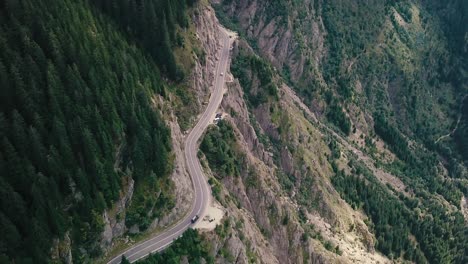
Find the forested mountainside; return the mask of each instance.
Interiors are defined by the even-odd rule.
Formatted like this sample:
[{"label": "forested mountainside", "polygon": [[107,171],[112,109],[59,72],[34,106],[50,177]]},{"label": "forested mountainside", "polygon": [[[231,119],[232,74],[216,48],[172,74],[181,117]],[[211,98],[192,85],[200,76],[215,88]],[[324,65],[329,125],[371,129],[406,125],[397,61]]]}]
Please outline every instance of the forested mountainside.
[{"label": "forested mountainside", "polygon": [[[442,3],[434,1],[411,2],[382,0],[364,4],[346,1],[274,1],[271,5],[254,1],[224,1],[219,8],[227,16],[232,15],[233,27],[238,28],[258,51],[268,57],[284,77],[299,93],[314,112],[325,117],[348,135],[361,131],[365,134],[377,133],[403,161],[421,163],[425,154],[419,153],[414,155],[406,149],[410,140],[415,140],[429,150],[439,154],[447,164],[451,177],[459,178],[461,174],[457,169],[461,158],[460,137],[449,138],[440,145],[438,138],[456,127],[467,92],[467,63],[466,20],[467,4],[462,1],[450,1]],[[464,129],[453,131],[459,135]]]},{"label": "forested mountainside", "polygon": [[176,33],[177,25],[185,28],[189,26],[189,19],[186,14],[187,6],[191,6],[198,0],[154,1],[149,0],[141,1],[121,1],[99,0],[92,2],[97,6],[106,14],[110,15],[123,30],[129,32],[134,39],[149,53],[167,76],[174,80],[182,80],[184,77],[184,72],[176,65],[176,61],[172,49],[173,45],[181,46],[183,41],[181,35]]},{"label": "forested mountainside", "polygon": [[[369,218],[368,225],[376,237],[375,248],[391,259],[404,259],[417,262],[449,263],[453,262],[462,263],[466,261],[467,229],[462,213],[464,197],[468,194],[468,181],[466,154],[465,98],[468,93],[467,54],[467,3],[463,1],[393,1],[379,0],[363,2],[349,1],[265,1],[231,0],[214,5],[225,25],[239,31],[258,54],[265,57],[275,68],[286,84],[292,87],[319,119],[332,125],[353,145],[373,159],[377,167],[400,179],[404,188],[396,192],[393,182],[377,182],[379,176],[351,160],[347,165],[342,164],[343,146],[337,148],[333,140],[329,146],[332,154],[329,160],[333,170],[331,182],[342,198],[355,209],[363,211]],[[270,128],[264,128],[278,154],[282,157],[281,149],[285,144],[293,155],[297,149],[289,145],[290,136],[281,141],[286,126],[275,110],[276,95],[270,93],[272,86],[264,82],[266,67],[254,62],[251,55],[241,50],[233,60],[232,71],[243,88],[252,113],[260,119],[264,119],[260,111],[270,111],[271,120],[280,119],[276,126],[280,136]],[[305,191],[293,187],[296,197]],[[290,177],[293,186],[304,182],[297,183],[298,178]],[[277,164],[284,169],[282,158]]]},{"label": "forested mountainside", "polygon": [[116,202],[130,181],[135,181],[135,198],[127,213],[126,223],[129,227],[138,224],[142,230],[147,228],[153,219],[174,205],[168,175],[172,168],[170,131],[159,113],[161,105],[155,104],[153,98],[157,95],[165,96],[167,88],[164,75],[173,80],[183,78],[182,70],[176,65],[171,47],[182,40],[176,37],[176,27],[187,25],[186,6],[193,1],[65,1],[34,0],[2,1],[0,5],[0,131],[1,144],[0,155],[0,231],[0,263],[49,263],[53,239],[67,237],[72,240],[74,262],[80,262],[100,254],[99,240],[104,227],[102,213]]},{"label": "forested mountainside", "polygon": [[102,263],[178,221],[194,201],[183,152],[186,134],[210,98],[221,40],[219,33],[220,24],[240,34],[231,50],[231,68],[225,72],[226,89],[220,109],[224,119],[210,126],[201,140],[199,156],[214,200],[226,212],[214,230],[188,230],[163,252],[138,261],[144,263],[468,263],[468,2],[463,0],[369,0],[226,0],[216,1],[176,0],[0,0],[0,241],[0,263]]}]

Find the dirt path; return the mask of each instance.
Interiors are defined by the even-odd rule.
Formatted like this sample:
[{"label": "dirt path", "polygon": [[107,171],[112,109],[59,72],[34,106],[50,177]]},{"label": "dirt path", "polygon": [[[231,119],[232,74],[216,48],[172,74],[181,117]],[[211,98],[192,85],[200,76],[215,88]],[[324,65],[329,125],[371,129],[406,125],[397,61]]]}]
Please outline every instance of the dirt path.
[{"label": "dirt path", "polygon": [[435,142],[436,145],[440,140],[441,140],[451,136],[455,133],[458,128],[460,122],[462,117],[462,113],[461,112],[463,108],[463,104],[465,99],[468,97],[468,94],[466,94],[463,98],[460,105],[459,110],[459,114],[457,122],[455,128],[449,133],[438,138]]}]

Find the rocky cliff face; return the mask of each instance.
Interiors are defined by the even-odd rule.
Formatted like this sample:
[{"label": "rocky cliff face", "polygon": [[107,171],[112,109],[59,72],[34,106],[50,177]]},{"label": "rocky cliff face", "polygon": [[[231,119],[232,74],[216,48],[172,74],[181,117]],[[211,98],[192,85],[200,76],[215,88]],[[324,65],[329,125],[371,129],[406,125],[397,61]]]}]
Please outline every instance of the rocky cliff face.
[{"label": "rocky cliff face", "polygon": [[[387,263],[393,261],[375,250],[377,240],[372,222],[362,209],[355,209],[343,199],[332,184],[335,166],[340,170],[350,174],[354,173],[353,164],[359,164],[372,173],[380,184],[388,186],[392,196],[414,197],[414,193],[401,179],[381,167],[382,161],[389,163],[397,158],[381,141],[366,138],[373,135],[374,123],[372,115],[358,103],[366,91],[359,79],[353,80],[356,97],[346,103],[346,115],[356,129],[351,135],[345,136],[323,121],[323,114],[328,103],[320,95],[311,99],[296,93],[313,84],[319,90],[327,88],[322,71],[330,49],[325,44],[327,35],[322,16],[322,1],[307,0],[298,2],[301,6],[283,0],[285,6],[274,6],[270,1],[235,0],[222,2],[222,11],[235,20],[248,41],[240,40],[235,43],[232,52],[233,60],[248,56],[263,56],[274,66],[273,81],[277,94],[254,106],[248,96],[258,94],[262,81],[258,71],[247,69],[251,88],[242,87],[241,81],[226,71],[229,80],[221,107],[227,121],[234,129],[236,141],[236,148],[242,155],[242,164],[239,177],[233,175],[216,180],[221,184],[220,200],[228,215],[214,232],[207,232],[217,263]],[[198,111],[209,98],[214,78],[213,73],[220,44],[217,39],[219,23],[213,9],[205,3],[200,3],[191,17],[200,46],[204,51],[204,55],[195,57],[195,62],[189,84],[195,96]],[[174,221],[187,211],[193,195],[189,176],[186,171],[183,153],[184,134],[169,102],[167,114],[172,134],[175,163],[172,179],[175,184],[176,208],[165,217],[154,222],[152,228],[164,226]],[[114,236],[122,232],[119,222],[106,214],[106,230],[103,241],[107,246]],[[357,58],[342,61],[347,71],[351,71]],[[375,144],[372,153],[366,153],[366,144]],[[206,174],[214,179],[214,175],[205,161]],[[127,204],[125,196],[120,204]],[[294,85],[294,91],[289,84]]]},{"label": "rocky cliff face", "polygon": [[[191,93],[195,94],[195,100],[196,107],[192,113],[191,126],[195,125],[199,113],[204,110],[205,104],[209,99],[214,82],[214,75],[218,52],[221,46],[220,39],[217,37],[219,33],[219,24],[214,13],[211,8],[205,5],[199,5],[192,10],[191,15],[191,20],[193,24],[195,37],[197,43],[203,51],[202,53],[193,57],[194,66],[186,84]],[[175,222],[189,210],[193,199],[193,190],[191,180],[186,168],[185,159],[183,152],[186,132],[182,130],[174,111],[168,106],[170,119],[169,120],[172,136],[174,155],[175,153],[175,167],[171,177],[175,187],[176,206],[170,213],[163,218],[155,220],[151,228],[160,228]]]},{"label": "rocky cliff face", "polygon": [[[193,25],[193,32],[188,33],[194,35],[189,37],[194,39],[195,45],[200,45],[203,52],[199,54],[193,54],[191,73],[184,85],[190,94],[194,94],[192,106],[180,106],[176,95],[170,93],[169,100],[158,97],[153,98],[153,103],[162,107],[166,122],[170,128],[171,132],[174,166],[171,178],[174,185],[174,196],[176,206],[162,217],[155,219],[146,232],[150,232],[157,228],[162,228],[175,222],[186,214],[190,208],[193,198],[193,190],[190,176],[187,171],[183,152],[185,132],[181,127],[180,121],[177,115],[178,111],[190,111],[190,122],[194,122],[197,118],[197,114],[204,108],[204,103],[208,101],[211,92],[210,90],[213,86],[216,58],[221,44],[217,37],[219,24],[212,9],[205,5],[200,5],[190,12]],[[127,233],[140,233],[137,226],[129,228],[125,225],[125,212],[131,201],[135,182],[131,178],[125,183],[126,189],[122,192],[120,200],[115,203],[114,207],[103,214],[104,230],[100,244],[103,251],[107,254],[114,246],[123,244],[130,246],[134,241],[130,239]]]},{"label": "rocky cliff face", "polygon": [[63,239],[55,239],[53,243],[53,245],[51,249],[51,258],[54,263],[62,263],[69,264],[73,263],[73,261],[71,249],[71,242],[70,235],[67,231]]},{"label": "rocky cliff face", "polygon": [[114,238],[121,237],[127,230],[125,223],[125,211],[130,202],[133,195],[134,187],[134,179],[128,178],[126,182],[126,187],[121,194],[121,197],[119,201],[117,201],[112,209],[108,211],[104,211],[103,217],[105,226],[104,227],[104,231],[102,235],[101,248],[106,249],[110,247]]},{"label": "rocky cliff face", "polygon": [[[301,110],[289,96],[290,91],[288,87],[284,87],[285,91],[280,98],[282,112],[292,119],[289,124],[303,124],[304,126],[292,127],[290,131],[284,132],[287,136],[288,144],[284,144],[276,154],[251,151],[249,142],[259,140],[250,122],[257,122],[257,115],[263,115],[259,118],[266,124],[274,124],[269,114],[259,110],[252,114],[244,115],[236,111],[234,117],[228,118],[236,128],[240,146],[247,155],[248,170],[241,176],[241,182],[237,179],[227,179],[222,182],[230,195],[236,197],[242,207],[251,215],[255,225],[261,230],[260,234],[269,242],[268,246],[274,253],[275,259],[281,263],[311,262],[315,263],[346,262],[352,259],[387,262],[385,258],[374,252],[374,238],[363,221],[366,217],[354,211],[340,199],[330,182],[330,167],[323,152],[327,149],[323,134],[312,126],[310,121],[303,116]],[[242,92],[237,82],[230,86],[223,104],[224,112],[231,112],[240,105],[246,105],[242,98],[237,95]],[[285,175],[292,175],[297,181],[289,194],[279,182]],[[340,248],[342,257],[324,249],[323,241],[317,240],[318,234],[324,239],[333,243],[334,247]],[[302,201],[304,192],[313,193],[309,198],[315,200],[315,205],[307,204],[311,201]],[[287,147],[300,152],[295,157]],[[277,164],[271,164],[273,157],[278,159]],[[304,146],[304,141],[313,142],[312,144]],[[255,184],[251,183],[251,177],[255,177]],[[310,180],[315,181],[313,185],[307,184]],[[304,218],[300,219],[301,212],[305,214]],[[307,236],[317,236],[308,240]],[[263,134],[265,130],[260,129],[259,133]],[[243,124],[240,130],[238,124]],[[265,155],[268,159],[264,160]]]},{"label": "rocky cliff face", "polygon": [[267,1],[261,1],[241,0],[239,1],[224,1],[225,6],[225,10],[229,16],[236,18],[241,28],[245,30],[247,37],[253,40],[257,45],[262,55],[266,56],[279,69],[287,68],[291,73],[291,77],[294,81],[298,81],[304,74],[308,70],[312,67],[317,67],[326,52],[324,45],[325,31],[322,19],[318,13],[321,5],[315,1],[308,0],[301,3],[297,11],[292,9],[287,1],[278,1],[274,4]]},{"label": "rocky cliff face", "polygon": [[[324,249],[323,243],[310,238],[309,214],[305,208],[306,219],[299,219],[298,210],[304,210],[293,196],[289,198],[278,178],[278,174],[287,174],[302,179],[303,165],[298,164],[297,159],[289,150],[287,146],[295,148],[298,142],[280,147],[280,152],[276,154],[271,144],[265,145],[258,137],[271,137],[277,140],[283,140],[278,129],[280,125],[273,121],[269,108],[295,107],[292,100],[278,104],[266,104],[256,109],[249,109],[243,90],[237,79],[228,84],[228,91],[223,100],[222,108],[228,115],[227,119],[233,125],[241,152],[246,155],[246,162],[240,178],[225,178],[222,183],[225,194],[229,201],[225,203],[228,214],[226,228],[232,233],[228,238],[215,233],[211,234],[218,259],[227,262],[233,262],[226,256],[220,255],[218,250],[225,248],[233,255],[238,263],[248,263],[254,260],[264,263],[295,263],[303,261],[313,261],[318,264],[336,260],[338,256]],[[214,78],[213,74],[218,50],[220,46],[217,37],[219,23],[212,8],[201,3],[193,13],[192,20],[195,27],[196,37],[204,51],[203,57],[195,57],[193,71],[188,83],[195,95],[198,109],[202,109],[203,105],[208,99]],[[167,121],[170,125],[175,159],[172,177],[175,188],[176,207],[162,219],[156,219],[150,229],[162,227],[175,221],[188,210],[193,193],[183,158],[183,146],[184,136],[170,103],[156,98],[155,104],[167,104]],[[280,68],[284,64],[291,68],[300,67],[296,64],[288,64],[290,60],[297,59],[298,54],[293,52],[296,48],[291,36],[293,32],[289,29],[284,30],[279,39],[267,40],[278,32],[273,21],[262,30],[252,31],[252,36],[261,37],[261,47],[272,47],[268,56],[276,58],[275,63]],[[128,231],[124,223],[125,208],[131,201],[133,185],[130,181],[127,190],[112,211],[104,214],[105,229],[101,244],[103,249],[109,248],[115,239],[122,236]],[[323,205],[327,216],[333,223],[338,218],[329,205]],[[245,41],[234,44],[253,51]],[[302,137],[307,131],[300,130],[293,137]],[[122,238],[120,242],[132,243],[128,238]],[[300,182],[292,192],[299,192]],[[325,228],[316,232],[325,235]],[[295,115],[296,113],[285,112],[284,115]],[[319,194],[317,198],[326,194]]]},{"label": "rocky cliff face", "polygon": [[[239,150],[245,155],[243,168],[240,177],[226,177],[221,180],[223,188],[223,203],[228,213],[228,217],[223,224],[229,235],[225,236],[223,231],[208,235],[212,237],[215,250],[221,262],[247,263],[251,262],[272,263],[292,263],[311,262],[315,263],[344,262],[355,260],[370,260],[384,262],[389,261],[373,250],[374,239],[364,222],[365,216],[353,210],[340,199],[330,182],[331,167],[327,160],[327,134],[314,126],[315,116],[309,111],[310,116],[302,113],[309,109],[298,106],[301,102],[290,88],[282,84],[278,100],[269,102],[254,109],[250,108],[245,100],[246,96],[238,80],[233,81],[227,84],[227,92],[222,103],[223,112],[227,114],[226,119],[233,126]],[[242,41],[235,43],[232,56],[237,57],[240,49],[253,53],[248,44]],[[296,181],[290,189],[286,189],[283,182],[285,177],[292,177]],[[221,248],[226,248],[235,261],[219,254]],[[269,138],[279,141],[274,145],[268,140],[262,142],[258,137]],[[328,243],[333,245],[333,249],[324,247]],[[305,198],[304,191],[311,195]],[[198,31],[209,31],[201,27]],[[212,174],[208,169],[207,174]]]},{"label": "rocky cliff face", "polygon": [[[214,1],[218,10],[238,28],[249,42],[255,46],[260,55],[268,59],[277,69],[287,82],[293,85],[294,90],[302,95],[305,103],[320,118],[329,111],[331,97],[340,98],[344,111],[354,127],[368,135],[372,134],[372,113],[381,107],[387,107],[401,120],[410,123],[411,119],[424,120],[428,117],[424,116],[427,108],[431,108],[440,119],[441,125],[421,124],[417,126],[428,126],[428,136],[437,139],[437,134],[443,134],[441,127],[449,127],[454,122],[452,110],[444,109],[444,103],[437,102],[435,98],[463,97],[467,92],[463,85],[434,83],[434,80],[440,78],[437,67],[431,67],[436,58],[450,58],[450,52],[446,45],[453,45],[444,38],[440,23],[431,12],[430,3],[424,6],[412,3],[400,4],[377,0],[365,6],[351,1],[324,1],[318,0],[278,1],[230,0],[228,1]],[[454,63],[443,66],[449,72],[454,67],[467,67],[458,61],[455,54]],[[415,125],[401,125],[407,134],[416,133]],[[421,101],[409,103],[411,95],[421,97]],[[452,77],[461,81],[467,78],[453,72]],[[446,13],[454,12],[440,7]],[[437,45],[439,49],[433,49],[431,45]],[[378,65],[393,65],[386,68]],[[453,104],[460,105],[459,99]],[[411,109],[415,109],[416,113],[411,113]],[[426,40],[420,37],[426,35]],[[377,99],[380,95],[385,98]]]},{"label": "rocky cliff face", "polygon": [[[449,56],[435,20],[427,17],[427,7],[416,4],[392,4],[385,1],[373,1],[370,8],[376,12],[367,22],[359,18],[367,11],[351,1],[339,6],[339,2],[311,1],[273,1],[233,0],[212,2],[228,26],[238,29],[246,41],[238,41],[233,48],[233,61],[240,61],[233,70],[239,79],[230,84],[222,106],[236,132],[238,146],[247,157],[240,178],[223,178],[222,182],[227,196],[235,197],[234,205],[227,205],[231,213],[241,207],[253,219],[247,224],[257,226],[275,257],[268,260],[283,263],[318,262],[344,262],[387,263],[391,260],[376,251],[377,241],[375,223],[357,207],[343,200],[331,180],[338,171],[349,175],[358,175],[356,164],[368,172],[373,182],[401,201],[414,198],[421,203],[430,195],[438,205],[452,213],[453,206],[458,206],[460,196],[454,199],[457,204],[451,205],[440,196],[427,194],[419,198],[417,192],[424,188],[408,179],[406,173],[393,168],[403,156],[387,140],[382,141],[382,131],[377,131],[376,112],[383,112],[396,119],[392,122],[403,135],[401,142],[408,140],[409,152],[416,156],[433,151],[435,146],[428,141],[452,120],[453,111],[444,108],[442,101],[458,93],[456,85],[435,83],[434,69],[420,62],[429,62],[437,56]],[[277,94],[259,99],[259,90],[272,88],[262,84],[263,69],[254,58],[258,55],[273,64],[274,86],[278,87]],[[344,116],[332,126],[325,119],[333,119],[333,107]],[[431,122],[425,111],[429,108],[445,120]],[[347,120],[350,122],[349,131],[336,129]],[[447,172],[435,173],[431,177],[442,179]],[[431,50],[429,46],[439,42],[439,50]],[[412,106],[408,104],[409,94],[414,94]],[[430,41],[421,39],[422,34],[430,35]],[[461,181],[466,182],[462,172],[457,172]],[[330,22],[324,19],[344,17]],[[441,163],[437,171],[445,171]],[[453,105],[460,105],[460,100],[455,100]],[[402,259],[387,253],[390,258]],[[448,155],[443,151],[437,155]]]}]

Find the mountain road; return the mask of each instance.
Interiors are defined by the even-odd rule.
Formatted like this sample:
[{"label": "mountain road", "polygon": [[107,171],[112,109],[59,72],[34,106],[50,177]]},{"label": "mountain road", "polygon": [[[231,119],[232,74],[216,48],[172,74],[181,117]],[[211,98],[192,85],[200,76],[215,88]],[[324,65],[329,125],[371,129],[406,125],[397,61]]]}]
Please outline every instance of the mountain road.
[{"label": "mountain road", "polygon": [[214,86],[208,105],[195,126],[186,137],[185,144],[184,153],[187,169],[191,177],[192,183],[194,190],[194,200],[190,212],[182,219],[171,227],[156,236],[145,241],[137,244],[116,256],[107,264],[119,264],[123,254],[130,262],[134,262],[147,256],[151,253],[158,252],[166,248],[186,230],[192,226],[191,219],[197,215],[201,216],[204,212],[211,201],[212,197],[210,188],[205,177],[199,160],[197,156],[198,147],[198,142],[205,130],[212,121],[212,119],[216,112],[223,98],[225,79],[225,73],[229,60],[230,48],[232,40],[228,32],[224,29],[220,27],[220,35],[222,46],[219,52],[219,59],[216,66]]}]

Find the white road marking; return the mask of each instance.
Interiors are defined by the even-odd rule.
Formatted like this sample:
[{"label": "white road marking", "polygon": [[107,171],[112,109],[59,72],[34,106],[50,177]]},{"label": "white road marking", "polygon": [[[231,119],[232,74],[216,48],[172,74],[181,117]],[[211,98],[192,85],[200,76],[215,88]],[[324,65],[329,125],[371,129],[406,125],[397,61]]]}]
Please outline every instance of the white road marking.
[{"label": "white road marking", "polygon": [[[229,60],[229,49],[231,41],[225,29],[220,27],[220,32],[224,38],[223,49],[220,49],[220,59],[216,68],[214,88],[208,104],[202,116],[191,132],[186,138],[186,142],[184,146],[184,155],[191,178],[194,189],[194,202],[191,206],[190,213],[186,217],[182,219],[169,229],[158,235],[134,246],[110,260],[107,264],[115,264],[120,263],[122,255],[125,255],[130,262],[134,262],[143,258],[154,252],[160,251],[168,246],[188,228],[191,224],[187,224],[193,216],[203,214],[207,207],[211,199],[211,193],[202,171],[201,165],[197,157],[197,142],[210,123],[211,116],[218,108],[222,100],[225,81],[225,76],[218,73],[225,71]],[[143,253],[143,256],[132,259],[135,256]],[[158,244],[165,243],[162,245]]]}]

